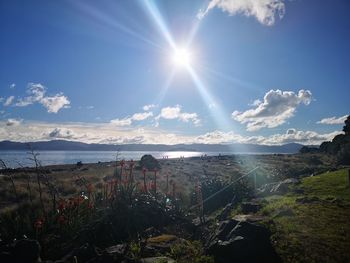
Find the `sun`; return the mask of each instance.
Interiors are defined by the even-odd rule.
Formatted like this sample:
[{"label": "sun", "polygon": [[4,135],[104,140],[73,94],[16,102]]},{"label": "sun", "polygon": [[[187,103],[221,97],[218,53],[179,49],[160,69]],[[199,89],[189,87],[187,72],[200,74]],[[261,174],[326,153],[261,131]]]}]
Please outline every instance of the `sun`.
[{"label": "sun", "polygon": [[175,50],[172,57],[173,63],[177,66],[182,67],[186,67],[190,66],[192,61],[191,60],[191,54],[189,50],[184,48],[179,48]]}]

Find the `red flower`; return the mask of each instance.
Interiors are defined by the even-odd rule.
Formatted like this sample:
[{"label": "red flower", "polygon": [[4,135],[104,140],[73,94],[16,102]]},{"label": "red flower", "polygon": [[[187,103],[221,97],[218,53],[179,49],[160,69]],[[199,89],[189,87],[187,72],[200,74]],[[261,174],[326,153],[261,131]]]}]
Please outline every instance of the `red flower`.
[{"label": "red flower", "polygon": [[154,182],[150,182],[149,185],[149,189],[155,189],[155,183]]},{"label": "red flower", "polygon": [[59,211],[60,212],[61,212],[65,209],[66,205],[66,201],[65,200],[61,200],[59,203],[58,207]]},{"label": "red flower", "polygon": [[34,222],[34,227],[37,229],[41,229],[43,227],[44,221],[43,219],[37,219],[35,223]]},{"label": "red flower", "polygon": [[92,193],[93,190],[93,186],[90,182],[87,186],[87,191],[89,194]]},{"label": "red flower", "polygon": [[66,219],[64,215],[60,215],[58,218],[58,223],[61,224],[65,224],[66,223]]}]

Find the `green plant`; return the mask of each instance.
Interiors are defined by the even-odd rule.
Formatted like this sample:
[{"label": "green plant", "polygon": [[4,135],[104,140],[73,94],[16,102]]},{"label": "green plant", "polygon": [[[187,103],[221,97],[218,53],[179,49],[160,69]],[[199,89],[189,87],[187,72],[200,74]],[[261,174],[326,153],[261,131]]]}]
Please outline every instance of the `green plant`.
[{"label": "green plant", "polygon": [[141,257],[141,249],[140,242],[132,241],[129,246],[130,250],[131,256],[134,260],[139,260]]},{"label": "green plant", "polygon": [[178,263],[186,263],[184,262],[193,263],[214,263],[214,259],[212,257],[204,255],[203,247],[202,246],[201,242],[197,241],[191,241],[185,240],[185,241],[174,244],[170,249],[170,257],[174,258]]}]

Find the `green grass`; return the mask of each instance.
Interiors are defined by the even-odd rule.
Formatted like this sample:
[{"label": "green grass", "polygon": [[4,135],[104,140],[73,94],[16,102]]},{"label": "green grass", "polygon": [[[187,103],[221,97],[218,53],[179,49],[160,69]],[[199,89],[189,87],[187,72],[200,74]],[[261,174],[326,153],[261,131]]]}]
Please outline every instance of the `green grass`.
[{"label": "green grass", "polygon": [[[266,198],[264,208],[260,211],[270,219],[268,224],[273,234],[272,239],[277,252],[285,262],[350,262],[350,191],[347,170],[340,170],[334,172],[326,173],[316,176],[303,179],[300,185],[296,187],[303,190],[304,194],[297,194],[291,193],[281,197],[272,197]],[[306,198],[316,197],[316,201],[305,203],[299,202],[300,198]]]}]

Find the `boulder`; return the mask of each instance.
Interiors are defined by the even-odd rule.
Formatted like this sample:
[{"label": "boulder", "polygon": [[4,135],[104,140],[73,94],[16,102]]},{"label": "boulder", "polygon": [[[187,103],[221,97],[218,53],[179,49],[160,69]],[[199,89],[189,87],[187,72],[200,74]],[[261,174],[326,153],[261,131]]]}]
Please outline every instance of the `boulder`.
[{"label": "boulder", "polygon": [[220,263],[243,262],[282,262],[275,252],[270,242],[270,232],[265,227],[246,221],[239,221],[232,219],[220,222],[218,229],[209,239],[205,247],[207,253],[214,256],[216,262]]},{"label": "boulder", "polygon": [[175,244],[184,241],[176,236],[172,235],[163,234],[155,237],[149,238],[146,240],[144,250],[144,255],[149,256],[149,257],[154,256],[160,253],[160,254],[164,254],[170,252],[170,248]]},{"label": "boulder", "polygon": [[81,246],[81,247],[73,249],[72,251],[63,258],[60,260],[63,262],[74,262],[74,260],[77,260],[79,262],[86,262],[94,260],[96,260],[100,255],[97,253],[96,248],[87,243],[86,244]]}]

